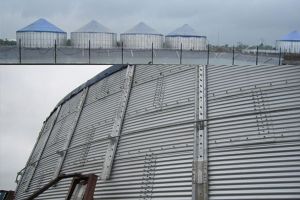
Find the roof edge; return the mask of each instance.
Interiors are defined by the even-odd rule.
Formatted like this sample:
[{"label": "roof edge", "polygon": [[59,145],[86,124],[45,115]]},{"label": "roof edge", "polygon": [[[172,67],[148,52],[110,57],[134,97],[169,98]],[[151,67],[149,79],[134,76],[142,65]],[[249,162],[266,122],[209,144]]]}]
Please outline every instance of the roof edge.
[{"label": "roof edge", "polygon": [[67,34],[67,32],[63,31],[62,32],[54,31],[38,31],[40,30],[34,31],[26,31],[19,30],[15,31],[18,33],[19,32],[34,32],[32,33],[37,32],[41,32],[54,33],[62,33]]},{"label": "roof edge", "polygon": [[76,95],[86,88],[91,86],[92,85],[113,74],[126,68],[127,68],[128,65],[112,65],[112,66],[108,68],[96,75],[95,76],[79,86],[66,95],[63,99],[61,99],[52,111],[45,121],[47,121],[50,116],[58,109],[58,107]]},{"label": "roof edge", "polygon": [[207,38],[207,36],[193,35],[167,35],[164,37],[194,37],[203,38]]},{"label": "roof edge", "polygon": [[275,40],[278,41],[291,42],[300,42],[300,40]]},{"label": "roof edge", "polygon": [[118,33],[110,32],[81,32],[77,31],[73,31],[69,33],[72,33],[70,34],[75,33],[101,33],[112,34],[116,34]]},{"label": "roof edge", "polygon": [[149,33],[122,33],[119,35],[151,35],[164,36],[163,34],[157,33],[159,34]]}]

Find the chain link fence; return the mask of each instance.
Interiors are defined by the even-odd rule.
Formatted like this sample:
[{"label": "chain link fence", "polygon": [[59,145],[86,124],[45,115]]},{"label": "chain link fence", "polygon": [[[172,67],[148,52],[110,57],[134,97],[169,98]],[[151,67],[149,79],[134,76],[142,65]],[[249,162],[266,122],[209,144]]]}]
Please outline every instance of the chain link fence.
[{"label": "chain link fence", "polygon": [[2,46],[0,49],[0,64],[152,64],[207,64],[218,65],[223,64],[223,65],[262,64],[267,64],[271,65],[278,64],[282,64],[283,56],[280,52],[264,52],[257,49],[257,52],[251,53],[247,53],[239,51],[235,51],[232,47],[232,52],[228,51],[223,51],[210,50],[209,45],[207,50],[188,50],[176,49],[178,50],[170,49],[154,49],[150,47],[149,49],[126,49],[121,47],[109,49],[90,49],[92,48],[83,49],[66,46],[67,47],[39,48],[26,48],[18,46]]}]

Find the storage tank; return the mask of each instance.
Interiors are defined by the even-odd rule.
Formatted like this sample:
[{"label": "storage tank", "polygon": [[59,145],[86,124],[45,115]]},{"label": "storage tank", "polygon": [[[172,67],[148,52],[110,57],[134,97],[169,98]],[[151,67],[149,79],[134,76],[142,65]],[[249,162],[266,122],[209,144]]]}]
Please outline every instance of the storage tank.
[{"label": "storage tank", "polygon": [[141,22],[129,30],[124,33],[120,34],[120,39],[123,44],[124,48],[141,49],[151,49],[152,47],[152,42],[153,44],[153,48],[157,49],[162,48],[163,44],[163,35],[159,33],[155,30],[147,25],[145,23]]},{"label": "storage tank", "polygon": [[38,199],[65,199],[68,193],[73,190],[76,194],[83,194],[87,192],[95,199],[150,199],[179,200],[206,199],[210,200],[221,199],[245,199],[249,200],[266,199],[300,199],[300,101],[299,88],[300,66],[291,66],[247,65],[243,66],[167,65],[115,65],[102,72],[77,88],[60,101],[45,121],[37,139],[35,146],[19,180],[16,195],[16,199],[25,199],[57,177],[67,176],[78,172],[87,177],[91,175],[98,176],[91,184],[83,182],[81,186],[73,188],[72,178],[65,178],[38,196]]},{"label": "storage tank", "polygon": [[65,32],[61,29],[46,20],[41,18],[29,25],[21,29],[16,32],[17,44],[21,39],[21,45],[22,47],[33,48],[49,48],[54,47],[56,40],[56,45],[59,46],[64,46],[66,43],[67,37],[67,33]]},{"label": "storage tank", "polygon": [[182,49],[187,50],[206,50],[207,46],[207,41],[206,36],[202,36],[199,34],[191,27],[187,24],[184,24],[184,25],[178,28],[167,35],[165,37],[166,46],[169,48],[176,49],[180,49],[182,43]]},{"label": "storage tank", "polygon": [[276,48],[279,52],[280,48],[282,52],[293,53],[300,53],[300,32],[299,32],[295,30],[286,35],[282,37],[281,38],[281,39],[276,41]]},{"label": "storage tank", "polygon": [[90,43],[90,48],[111,48],[116,47],[117,43],[117,34],[112,32],[111,30],[94,20],[92,20],[87,24],[77,30],[73,32],[71,32],[71,42],[73,47],[78,48],[88,48],[89,46],[89,41]]}]

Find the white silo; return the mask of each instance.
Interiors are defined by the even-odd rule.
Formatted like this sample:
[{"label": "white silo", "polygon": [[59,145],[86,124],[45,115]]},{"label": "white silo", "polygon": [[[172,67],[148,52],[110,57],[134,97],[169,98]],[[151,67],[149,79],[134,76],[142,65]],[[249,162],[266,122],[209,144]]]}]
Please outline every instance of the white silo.
[{"label": "white silo", "polygon": [[155,30],[144,23],[142,21],[131,29],[120,35],[120,39],[122,43],[123,41],[124,48],[141,49],[151,49],[152,47],[152,42],[153,44],[153,48],[157,49],[162,48],[163,44],[163,35],[159,33]]},{"label": "white silo", "polygon": [[189,50],[205,50],[206,48],[207,43],[206,36],[202,36],[199,34],[191,27],[187,24],[184,24],[184,25],[178,28],[172,32],[167,35],[166,35],[165,39],[166,45],[169,48],[176,49],[180,49],[182,43],[182,49]]},{"label": "white silo", "polygon": [[46,20],[41,18],[29,25],[21,29],[16,32],[16,36],[17,42],[21,41],[21,45],[22,47],[33,48],[49,48],[54,47],[55,43],[55,41],[57,46],[61,46],[65,45],[67,38],[67,33],[65,32],[61,29]]},{"label": "white silo", "polygon": [[89,41],[90,43],[90,48],[111,48],[116,47],[117,41],[117,34],[112,32],[112,31],[98,22],[94,20],[92,20],[87,24],[77,30],[73,32],[71,32],[71,41],[72,45],[76,48],[88,48],[89,46]]},{"label": "white silo", "polygon": [[276,41],[276,48],[279,52],[280,48],[282,52],[295,53],[300,53],[300,33],[298,31],[294,31],[284,36],[279,40]]}]

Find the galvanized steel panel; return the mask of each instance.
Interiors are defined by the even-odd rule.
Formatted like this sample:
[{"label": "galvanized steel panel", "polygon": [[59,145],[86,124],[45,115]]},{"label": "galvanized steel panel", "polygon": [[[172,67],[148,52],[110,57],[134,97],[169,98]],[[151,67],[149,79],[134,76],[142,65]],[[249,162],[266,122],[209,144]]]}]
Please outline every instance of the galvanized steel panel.
[{"label": "galvanized steel panel", "polygon": [[300,66],[208,66],[208,145],[209,199],[300,199],[300,117]]},{"label": "galvanized steel panel", "polygon": [[[95,198],[108,199],[191,199],[192,193],[192,174],[194,127],[193,121],[194,117],[195,71],[195,66],[180,66],[179,70],[174,66],[169,68],[162,65],[154,65],[153,67],[137,65],[136,70],[133,87],[132,89],[124,123],[117,150],[110,180],[100,181],[99,188],[96,189]],[[158,98],[163,98],[163,102],[162,107],[156,107],[155,103],[155,95],[160,95],[157,93],[165,93]],[[160,90],[156,87],[160,84]],[[144,70],[148,70],[146,74]]]},{"label": "galvanized steel panel", "polygon": [[280,40],[276,41],[276,48],[279,52],[280,49],[282,52],[293,53],[300,53],[300,41],[289,41]]},{"label": "galvanized steel panel", "polygon": [[[136,65],[134,78],[118,144],[113,161],[112,171],[108,180],[99,178],[94,195],[95,199],[208,199],[300,199],[300,192],[300,80],[300,66],[208,66],[184,65]],[[49,181],[57,170],[57,163],[65,151],[61,173],[94,173],[101,177],[105,154],[109,145],[109,136],[112,132],[121,101],[125,80],[126,69],[115,73],[90,86],[82,110],[79,107],[82,92],[72,97],[62,105],[47,144],[43,144],[43,133],[50,134],[47,127],[53,122],[54,114],[49,117],[41,134],[17,190],[17,199],[23,199]],[[39,199],[65,199],[71,179],[62,181],[39,196]],[[29,185],[28,192],[23,192],[30,169],[30,163],[35,162],[38,154],[45,147]],[[65,146],[71,133],[73,134],[69,145]],[[208,193],[207,188],[207,162],[208,164]],[[80,109],[80,117],[76,117]]]},{"label": "galvanized steel panel", "polygon": [[20,39],[21,41],[21,46],[27,48],[53,48],[55,45],[55,40],[56,42],[57,47],[63,46],[66,44],[67,38],[67,33],[44,32],[17,32],[16,35],[16,39],[18,44]]},{"label": "galvanized steel panel", "polygon": [[[74,124],[74,120],[76,112],[80,99],[81,93],[78,94],[68,101],[67,101],[62,105],[58,115],[55,119],[55,123],[53,127],[50,131],[51,131],[49,138],[43,146],[43,150],[37,162],[35,169],[34,169],[32,178],[28,186],[26,194],[27,195],[39,189],[43,184],[48,182],[52,179],[60,157],[61,157],[61,152],[66,141],[67,136],[70,134],[71,128]],[[44,129],[47,130],[48,128]]]},{"label": "galvanized steel panel", "polygon": [[[71,173],[75,172],[86,173],[96,173],[99,177],[101,174],[105,155],[108,145],[108,136],[111,132],[112,128],[121,98],[121,88],[122,90],[126,70],[122,70],[112,75],[91,86],[87,95],[87,98],[73,136],[62,167],[62,173]],[[69,188],[68,182],[65,182],[60,185],[67,184],[63,187]]]},{"label": "galvanized steel panel", "polygon": [[159,49],[163,47],[163,36],[161,35],[143,34],[127,34],[125,33],[120,35],[120,40],[123,44],[124,48],[137,49],[151,49],[152,47],[152,42],[153,44],[153,48],[155,49]]},{"label": "galvanized steel panel", "polygon": [[169,48],[176,49],[181,49],[181,45],[182,45],[182,49],[187,50],[206,50],[207,48],[207,41],[205,37],[195,37],[189,36],[191,37],[177,36],[166,36],[165,39],[166,46]]},{"label": "galvanized steel panel", "polygon": [[96,33],[78,32],[72,32],[71,35],[71,42],[73,47],[78,48],[89,48],[89,47],[93,49],[100,48],[112,48],[117,46],[117,34],[115,33]]}]

